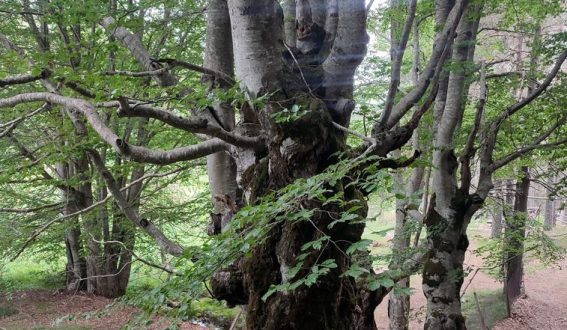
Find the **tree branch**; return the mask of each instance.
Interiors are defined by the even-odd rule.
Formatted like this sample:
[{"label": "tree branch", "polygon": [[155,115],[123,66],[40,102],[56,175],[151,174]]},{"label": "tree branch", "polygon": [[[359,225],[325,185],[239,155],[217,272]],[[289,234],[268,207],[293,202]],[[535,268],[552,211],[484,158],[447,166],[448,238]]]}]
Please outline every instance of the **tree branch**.
[{"label": "tree branch", "polygon": [[192,160],[222,151],[229,150],[229,145],[225,142],[218,139],[212,139],[193,146],[182,147],[166,151],[162,150],[155,150],[144,147],[131,145],[116,135],[104,122],[99,116],[93,105],[83,100],[63,96],[51,93],[39,92],[21,94],[0,100],[0,108],[13,106],[21,103],[43,101],[61,105],[79,112],[83,114],[92,127],[99,135],[103,140],[113,147],[116,151],[134,161],[144,163],[149,163],[162,165],[171,164],[176,162]]},{"label": "tree branch", "polygon": [[43,70],[40,74],[36,75],[29,74],[13,76],[7,77],[3,79],[0,79],[0,87],[11,86],[13,85],[24,84],[36,81],[42,79],[44,79],[50,75],[50,72],[47,70]]},{"label": "tree branch", "polygon": [[33,213],[41,210],[60,207],[63,204],[60,202],[56,202],[58,203],[54,203],[41,206],[32,208],[19,209],[13,208],[0,208],[0,213],[19,213],[17,214]]},{"label": "tree branch", "polygon": [[483,61],[481,66],[480,89],[479,91],[480,97],[477,104],[475,118],[472,130],[469,135],[462,154],[460,158],[461,166],[461,190],[468,194],[470,187],[472,177],[471,174],[470,163],[475,154],[475,150],[474,146],[477,135],[480,129],[481,123],[483,116],[487,98],[486,67]]},{"label": "tree branch", "polygon": [[[416,86],[408,93],[393,107],[392,112],[388,119],[386,128],[394,127],[400,120],[415,104],[423,95],[426,91],[435,75],[439,75],[448,54],[449,53],[447,47],[449,38],[452,38],[461,19],[465,7],[468,2],[467,0],[458,0],[450,12],[445,24],[443,30],[438,33],[435,40],[433,51],[428,64],[420,77]],[[381,127],[375,127],[375,131],[379,131]]]},{"label": "tree branch", "polygon": [[170,240],[152,223],[146,219],[141,218],[134,208],[130,204],[122,193],[119,186],[110,172],[106,167],[99,153],[94,150],[89,150],[87,153],[91,161],[97,169],[105,182],[108,188],[122,212],[129,220],[139,227],[156,240],[157,244],[166,252],[174,256],[179,256],[183,254],[184,249],[178,244]]},{"label": "tree branch", "polygon": [[154,62],[160,63],[164,63],[168,64],[170,68],[177,67],[181,67],[187,69],[207,75],[212,76],[224,82],[227,86],[231,86],[235,84],[235,80],[230,76],[221,72],[216,71],[184,61],[173,59],[169,59],[166,58],[162,59],[158,59]]},{"label": "tree branch", "polygon": [[[111,17],[107,17],[102,20],[101,24],[112,36],[121,41],[123,45],[127,48],[141,66],[147,71],[152,71],[159,70],[160,68],[159,64],[152,60],[148,51],[139,38],[124,27],[117,26],[115,20]],[[154,76],[161,87],[166,87],[176,85],[177,81],[176,77],[167,71]]]},{"label": "tree branch", "polygon": [[543,82],[529,95],[525,98],[515,104],[511,106],[501,113],[499,117],[495,121],[493,131],[493,133],[497,133],[499,129],[501,124],[508,118],[523,108],[528,105],[543,93],[549,86],[553,80],[560,71],[563,63],[567,58],[567,50],[564,50],[558,58],[555,63],[553,68],[548,74]]},{"label": "tree branch", "polygon": [[[395,98],[400,84],[401,70],[402,63],[409,37],[415,17],[417,0],[410,0],[407,5],[408,11],[406,20],[399,43],[395,42],[392,38],[391,55],[392,60],[390,84],[385,106],[385,107],[379,122],[380,127],[385,127],[390,116],[394,103]],[[393,23],[392,25],[392,30],[394,30]],[[393,31],[395,34],[397,31]]]},{"label": "tree branch", "polygon": [[506,165],[516,159],[535,149],[545,148],[552,147],[560,145],[567,143],[567,139],[557,140],[559,141],[543,144],[541,144],[544,140],[548,138],[556,129],[565,124],[567,120],[567,116],[564,116],[559,122],[554,125],[549,129],[538,137],[534,142],[519,149],[505,156],[498,160],[494,161],[490,167],[490,171],[494,171]]},{"label": "tree branch", "polygon": [[138,104],[130,105],[126,100],[118,103],[119,107],[118,115],[122,117],[140,117],[157,119],[176,128],[195,133],[202,133],[222,140],[233,145],[244,148],[248,148],[261,149],[265,147],[263,140],[258,137],[248,137],[235,134],[225,130],[220,126],[211,124],[207,118],[195,118],[197,119],[186,118],[176,115],[164,109],[153,107],[143,104]]}]

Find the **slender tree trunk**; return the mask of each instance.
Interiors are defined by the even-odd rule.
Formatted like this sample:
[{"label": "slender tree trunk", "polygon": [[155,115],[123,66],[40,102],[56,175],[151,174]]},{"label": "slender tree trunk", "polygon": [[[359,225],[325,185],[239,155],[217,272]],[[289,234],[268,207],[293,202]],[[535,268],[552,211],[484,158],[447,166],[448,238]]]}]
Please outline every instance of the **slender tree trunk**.
[{"label": "slender tree trunk", "polygon": [[508,253],[506,259],[505,278],[505,290],[509,315],[511,315],[510,308],[516,299],[524,293],[523,282],[523,264],[524,242],[526,231],[527,208],[530,183],[529,168],[523,165],[520,174],[523,176],[517,181],[513,217],[506,228],[507,246]]},{"label": "slender tree trunk", "polygon": [[495,238],[499,237],[502,233],[503,212],[504,194],[504,187],[502,186],[502,182],[496,184],[496,188],[495,190],[497,203],[496,204],[492,211],[492,219],[491,234],[491,238]]},{"label": "slender tree trunk", "polygon": [[[550,192],[547,197],[545,204],[544,230],[552,230],[555,226],[556,211],[556,207],[554,197]],[[550,187],[554,187],[554,176],[550,176],[547,181],[547,183]]]},{"label": "slender tree trunk", "polygon": [[[413,203],[408,199],[402,200],[396,199],[396,224],[393,245],[394,253],[401,254],[398,260],[394,260],[390,268],[394,269],[402,263],[410,247],[411,239],[411,233],[408,229],[407,222],[417,220],[410,217],[409,212],[419,213],[419,203]],[[391,292],[389,302],[388,313],[390,321],[389,326],[389,330],[405,330],[409,328],[410,295],[397,295]],[[407,196],[412,196],[421,188],[425,171],[424,167],[419,167],[414,169],[407,185],[404,182],[401,170],[396,171],[395,181],[401,193]],[[417,85],[419,77],[420,63],[419,31],[417,22],[413,23],[413,47],[412,84]],[[422,150],[420,139],[420,126],[414,132],[412,139],[413,150]],[[408,276],[397,283],[399,287],[406,288],[410,288],[410,279]],[[421,228],[421,223],[416,227]]]}]

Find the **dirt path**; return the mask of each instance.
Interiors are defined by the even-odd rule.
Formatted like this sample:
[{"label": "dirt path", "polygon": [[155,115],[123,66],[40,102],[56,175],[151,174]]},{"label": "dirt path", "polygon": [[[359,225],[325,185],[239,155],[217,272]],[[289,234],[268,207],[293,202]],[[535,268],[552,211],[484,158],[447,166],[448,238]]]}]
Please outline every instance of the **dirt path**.
[{"label": "dirt path", "polygon": [[[559,265],[552,268],[545,268],[526,275],[524,281],[526,289],[527,298],[519,300],[513,307],[513,317],[500,322],[492,329],[497,330],[567,330],[567,260],[563,260]],[[410,330],[423,329],[423,321],[425,317],[425,307],[426,301],[421,288],[421,276],[412,276],[411,283],[415,293],[411,296],[411,311]],[[491,290],[501,290],[502,284],[487,275],[483,271],[470,273],[465,280],[463,288],[470,282],[467,293]],[[388,329],[387,299],[374,311],[379,330]],[[472,241],[465,260],[465,266],[473,270],[482,266],[484,260],[470,252],[478,247]]]},{"label": "dirt path", "polygon": [[[0,307],[9,308],[18,312],[8,317],[0,318],[0,329],[10,330],[33,329],[52,329],[79,330],[116,330],[120,329],[140,313],[136,308],[124,306],[106,307],[113,303],[111,299],[81,293],[77,294],[65,292],[56,292],[45,290],[35,290],[33,291],[18,292],[10,295],[0,294]],[[166,319],[154,318],[152,324],[147,328],[152,330],[165,329],[170,325]],[[186,322],[179,328],[185,330],[199,330],[208,328]]]},{"label": "dirt path", "polygon": [[[410,318],[410,330],[414,330],[423,329],[423,321],[425,318],[425,311],[426,299],[422,291],[421,284],[422,280],[420,275],[414,275],[410,280],[414,293],[411,297],[410,303],[411,307]],[[476,272],[472,271],[465,279],[463,287],[469,285],[466,292],[493,290],[501,288],[501,284],[481,271]],[[388,329],[388,304],[386,298],[383,303],[379,305],[375,313],[375,317],[379,330]],[[476,243],[472,242],[468,250],[465,259],[465,268],[474,270],[483,266],[483,260],[478,256],[470,252],[477,248]]]},{"label": "dirt path", "polygon": [[518,300],[513,307],[513,313],[512,318],[501,321],[494,328],[494,330],[538,330],[542,329],[549,330],[563,330],[567,329],[567,260],[563,260],[558,267],[542,270],[526,276],[525,283],[527,297],[523,299]]}]

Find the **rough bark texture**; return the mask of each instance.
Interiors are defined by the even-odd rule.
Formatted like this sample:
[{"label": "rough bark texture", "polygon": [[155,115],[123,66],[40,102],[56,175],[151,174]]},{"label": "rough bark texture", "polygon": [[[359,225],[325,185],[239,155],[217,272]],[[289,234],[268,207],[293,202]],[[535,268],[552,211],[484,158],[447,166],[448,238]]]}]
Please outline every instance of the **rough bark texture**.
[{"label": "rough bark texture", "polygon": [[[254,196],[261,196],[270,190],[282,188],[300,178],[308,178],[320,173],[335,161],[332,154],[344,149],[344,134],[333,127],[333,118],[338,118],[338,108],[343,123],[348,123],[353,103],[339,100],[352,98],[352,85],[354,71],[364,55],[366,45],[364,1],[297,1],[295,5],[296,47],[281,43],[286,29],[287,42],[294,43],[289,24],[285,30],[280,7],[272,0],[243,0],[228,2],[232,30],[236,75],[252,98],[277,90],[282,91],[263,109],[254,109],[260,124],[242,123],[235,129],[254,132],[253,125],[259,125],[267,134],[268,154],[251,154],[237,158],[238,181],[245,193],[246,202],[254,203]],[[243,260],[236,266],[242,271],[225,272],[226,282],[234,283],[233,279],[241,276],[245,289],[231,290],[233,296],[225,295],[229,303],[240,303],[247,298],[247,329],[374,329],[373,310],[378,303],[376,293],[370,294],[358,286],[352,278],[338,276],[349,268],[351,261],[342,252],[362,235],[363,225],[337,225],[331,230],[326,227],[334,219],[329,215],[344,211],[334,206],[324,206],[314,201],[306,200],[301,203],[306,208],[320,208],[330,212],[317,212],[310,222],[284,222],[275,227],[266,241],[254,249],[254,257]],[[318,238],[323,232],[339,244],[323,248],[320,260],[334,259],[338,267],[322,277],[311,287],[302,286],[289,293],[276,293],[265,301],[261,299],[271,285],[290,282],[289,270],[296,264],[302,245]],[[284,123],[276,122],[272,115],[297,103],[310,112],[298,120]],[[356,189],[345,189],[345,200],[364,200]],[[302,278],[317,258],[316,254],[306,259],[307,266],[297,276]],[[285,13],[292,13],[293,4],[287,1]],[[328,102],[320,101],[316,95],[327,96]],[[366,208],[363,202],[360,216],[365,216]],[[311,62],[311,69],[297,64]],[[319,89],[323,80],[328,82],[325,89]],[[234,296],[244,291],[245,297]],[[333,188],[343,191],[341,186]]]}]

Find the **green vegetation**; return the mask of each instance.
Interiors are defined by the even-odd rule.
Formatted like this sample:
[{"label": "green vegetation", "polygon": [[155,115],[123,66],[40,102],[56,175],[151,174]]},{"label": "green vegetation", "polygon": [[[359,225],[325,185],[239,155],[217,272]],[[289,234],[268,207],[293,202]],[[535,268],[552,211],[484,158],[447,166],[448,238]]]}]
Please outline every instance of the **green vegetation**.
[{"label": "green vegetation", "polygon": [[[486,326],[490,329],[499,321],[504,319],[507,315],[505,300],[501,290],[496,290],[494,291],[482,291],[476,292],[481,312]],[[463,313],[466,318],[466,324],[468,329],[482,329],[481,316],[479,315],[474,296],[472,292],[465,295],[462,307]]]},{"label": "green vegetation", "polygon": [[14,315],[18,313],[18,310],[12,307],[8,306],[0,305],[0,318],[7,317]]}]

